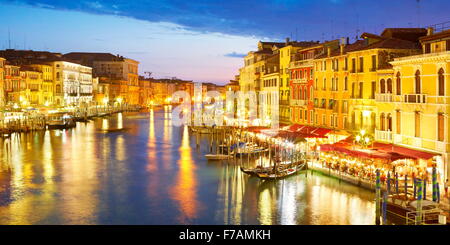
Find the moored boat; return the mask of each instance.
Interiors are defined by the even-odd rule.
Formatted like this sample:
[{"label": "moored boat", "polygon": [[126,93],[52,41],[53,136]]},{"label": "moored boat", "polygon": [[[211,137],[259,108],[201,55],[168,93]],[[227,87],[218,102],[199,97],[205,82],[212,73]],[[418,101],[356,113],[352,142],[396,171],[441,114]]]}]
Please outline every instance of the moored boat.
[{"label": "moored boat", "polygon": [[[386,204],[386,214],[393,223],[400,224],[414,224],[416,220],[418,213],[418,201],[411,198],[410,197],[406,197],[404,193],[399,194],[393,194],[388,196]],[[439,216],[443,213],[438,204],[429,200],[422,200],[422,208],[421,208],[423,223],[428,224],[439,224]]]},{"label": "moored boat", "polygon": [[233,157],[231,155],[223,154],[206,154],[205,157],[206,159],[211,160],[223,160],[228,159]]},{"label": "moored boat", "polygon": [[257,173],[257,175],[260,179],[267,180],[273,180],[285,178],[291,176],[304,169],[306,164],[304,163],[300,165],[296,165],[289,167],[288,167],[282,170],[279,170],[267,173]]},{"label": "moored boat", "polygon": [[55,112],[57,113],[52,113],[47,115],[46,120],[47,128],[50,129],[66,129],[76,127],[76,123],[73,117],[69,113],[63,112]]}]

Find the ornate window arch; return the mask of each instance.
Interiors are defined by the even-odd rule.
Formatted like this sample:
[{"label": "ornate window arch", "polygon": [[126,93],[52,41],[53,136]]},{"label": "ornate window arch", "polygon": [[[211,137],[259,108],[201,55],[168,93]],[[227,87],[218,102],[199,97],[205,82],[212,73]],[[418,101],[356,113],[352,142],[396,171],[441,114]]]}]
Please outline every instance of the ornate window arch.
[{"label": "ornate window arch", "polygon": [[438,96],[445,96],[445,82],[444,69],[442,68],[440,68],[438,72]]},{"label": "ornate window arch", "polygon": [[387,87],[386,92],[387,93],[392,94],[392,79],[388,78],[386,82]]},{"label": "ornate window arch", "polygon": [[421,94],[421,82],[420,71],[418,70],[416,70],[415,77],[415,93],[417,94]]},{"label": "ornate window arch", "polygon": [[380,81],[380,93],[383,93],[381,94],[385,93],[385,81],[386,80],[382,79]]},{"label": "ornate window arch", "polygon": [[387,125],[386,130],[388,130],[392,132],[392,115],[389,113],[387,116]]}]

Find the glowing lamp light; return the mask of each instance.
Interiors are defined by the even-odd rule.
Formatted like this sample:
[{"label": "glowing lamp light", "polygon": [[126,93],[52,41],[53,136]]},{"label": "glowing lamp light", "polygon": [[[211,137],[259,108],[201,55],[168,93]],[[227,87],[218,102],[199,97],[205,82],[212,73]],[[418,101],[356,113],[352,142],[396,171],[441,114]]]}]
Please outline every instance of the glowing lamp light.
[{"label": "glowing lamp light", "polygon": [[358,142],[361,140],[361,136],[359,135],[357,135],[355,139],[356,139],[357,143]]},{"label": "glowing lamp light", "polygon": [[360,132],[361,135],[364,136],[366,132],[363,128]]},{"label": "glowing lamp light", "polygon": [[370,138],[369,137],[365,137],[364,140],[366,144],[368,144],[370,140]]},{"label": "glowing lamp light", "polygon": [[366,117],[370,116],[371,112],[367,110],[364,110],[363,112],[363,116]]}]

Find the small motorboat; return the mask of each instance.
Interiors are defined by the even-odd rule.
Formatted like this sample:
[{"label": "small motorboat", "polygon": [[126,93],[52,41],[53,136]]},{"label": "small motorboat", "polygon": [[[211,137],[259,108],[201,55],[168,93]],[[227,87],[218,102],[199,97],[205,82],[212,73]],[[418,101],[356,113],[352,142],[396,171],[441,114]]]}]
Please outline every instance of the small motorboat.
[{"label": "small motorboat", "polygon": [[[387,199],[386,206],[387,215],[391,221],[397,224],[414,224],[417,215],[417,211],[418,201],[411,197],[410,196],[406,197],[404,193],[396,194],[389,195]],[[426,224],[439,224],[439,217],[443,212],[439,207],[438,203],[428,200],[422,200],[422,206],[423,222]]]}]

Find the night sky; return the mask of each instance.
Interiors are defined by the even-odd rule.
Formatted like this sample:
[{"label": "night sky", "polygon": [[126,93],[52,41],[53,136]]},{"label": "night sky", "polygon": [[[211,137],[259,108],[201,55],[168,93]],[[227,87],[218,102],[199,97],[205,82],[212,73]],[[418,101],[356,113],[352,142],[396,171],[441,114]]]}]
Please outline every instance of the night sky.
[{"label": "night sky", "polygon": [[[299,40],[317,40],[321,41],[347,37],[354,39],[356,35],[365,32],[378,34],[386,27],[422,27],[443,22],[450,21],[450,0],[379,0],[375,1],[349,0],[320,0],[316,1],[296,0],[251,0],[239,1],[235,0],[167,1],[158,0],[74,1],[51,0],[9,1],[0,0],[0,48],[46,50],[64,53],[74,51],[97,52],[108,52],[121,55],[141,61],[140,72],[151,71],[157,78],[175,77],[204,82],[214,82],[223,84],[234,77],[243,62],[241,57],[251,50],[256,50],[257,40],[280,41],[288,37]],[[10,32],[11,46],[8,40]]]}]

